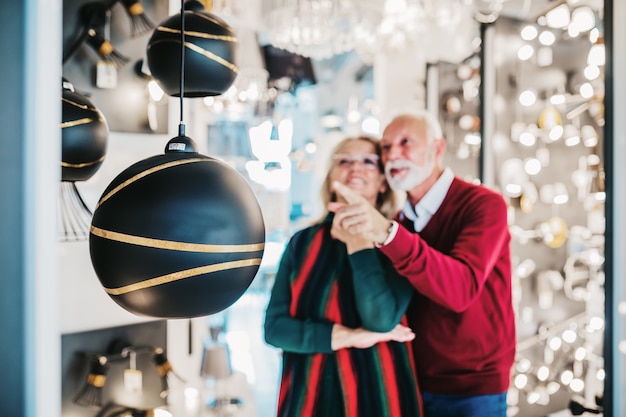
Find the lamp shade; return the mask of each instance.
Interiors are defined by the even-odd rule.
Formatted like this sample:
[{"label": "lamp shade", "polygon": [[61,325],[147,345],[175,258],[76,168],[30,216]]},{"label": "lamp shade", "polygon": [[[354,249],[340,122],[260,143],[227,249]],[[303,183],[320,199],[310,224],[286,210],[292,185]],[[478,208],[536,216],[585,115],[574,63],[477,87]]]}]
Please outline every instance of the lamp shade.
[{"label": "lamp shade", "polygon": [[204,316],[221,311],[236,301],[250,285],[259,267],[264,249],[265,231],[263,217],[255,195],[241,174],[222,161],[194,152],[192,139],[180,135],[168,143],[164,154],[147,158],[132,165],[118,175],[104,191],[97,205],[92,219],[89,242],[92,265],[104,289],[114,301],[127,310],[138,315],[165,318],[179,318]]},{"label": "lamp shade", "polygon": [[222,343],[211,343],[204,346],[200,374],[204,378],[224,379],[229,377],[232,375],[232,371],[228,346]]},{"label": "lamp shade", "polygon": [[62,181],[85,181],[92,177],[103,163],[106,153],[108,135],[109,131],[107,123],[101,112],[84,96],[74,91],[71,83],[64,81],[62,95],[62,121],[61,125],[62,131]]},{"label": "lamp shade", "polygon": [[[228,24],[219,18],[207,12],[199,1],[192,0],[185,3],[184,8],[185,27],[184,40],[185,47],[184,60],[184,97],[202,97],[219,95],[223,93],[233,84],[238,70],[234,60],[237,38]],[[170,17],[158,26],[149,40],[147,48],[147,62],[153,77],[167,94],[176,97],[180,96],[180,60],[174,58],[181,56],[181,14]]]}]

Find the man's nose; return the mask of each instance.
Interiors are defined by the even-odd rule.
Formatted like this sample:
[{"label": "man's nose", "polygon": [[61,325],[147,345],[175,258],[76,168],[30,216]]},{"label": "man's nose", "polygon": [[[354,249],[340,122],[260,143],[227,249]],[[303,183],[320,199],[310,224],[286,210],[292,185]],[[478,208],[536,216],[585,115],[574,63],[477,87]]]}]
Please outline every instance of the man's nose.
[{"label": "man's nose", "polygon": [[401,155],[401,151],[399,146],[390,145],[387,149],[382,155],[382,161],[384,165],[387,161],[399,159]]}]

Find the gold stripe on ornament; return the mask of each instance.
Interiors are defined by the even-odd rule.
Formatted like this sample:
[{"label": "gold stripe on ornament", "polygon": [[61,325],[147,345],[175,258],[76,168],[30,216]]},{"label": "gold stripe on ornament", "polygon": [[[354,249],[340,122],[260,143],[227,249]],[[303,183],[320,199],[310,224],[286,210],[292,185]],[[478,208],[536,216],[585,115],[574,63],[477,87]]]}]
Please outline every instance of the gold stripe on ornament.
[{"label": "gold stripe on ornament", "polygon": [[191,50],[200,54],[220,64],[234,72],[238,72],[237,66],[230,62],[213,53],[202,48],[194,44],[189,42],[185,42],[185,46]]},{"label": "gold stripe on ornament", "polygon": [[227,262],[189,269],[168,274],[132,284],[116,288],[104,288],[107,293],[111,295],[123,295],[132,292],[153,287],[160,285],[198,276],[199,275],[238,268],[260,265],[262,258],[253,258],[244,260]]},{"label": "gold stripe on ornament", "polygon": [[[185,30],[185,36],[191,36],[199,38],[207,39],[220,40],[228,42],[237,42],[237,37],[229,35],[216,35],[208,33],[202,32],[193,31]],[[158,26],[157,30],[168,33],[178,34],[182,33],[180,29],[176,29],[165,26]],[[181,40],[177,39],[173,41],[179,42]],[[163,41],[168,41],[166,40],[160,40]]]},{"label": "gold stripe on ornament", "polygon": [[229,245],[199,244],[165,240],[143,237],[105,230],[92,225],[90,229],[91,234],[105,239],[133,245],[161,249],[180,251],[206,253],[236,253],[260,251],[264,249],[264,243],[252,244]]},{"label": "gold stripe on ornament", "polygon": [[115,194],[127,186],[138,180],[158,171],[176,166],[183,165],[183,164],[207,161],[207,158],[190,158],[188,159],[184,159],[172,161],[161,165],[156,166],[141,172],[126,180],[117,186],[104,196],[101,198],[96,207],[96,209]]},{"label": "gold stripe on ornament", "polygon": [[62,167],[71,168],[82,168],[87,166],[91,166],[101,162],[105,159],[105,156],[102,156],[102,157],[94,161],[76,164],[72,163],[64,162],[62,160],[61,165]]},{"label": "gold stripe on ornament", "polygon": [[61,123],[61,127],[62,129],[76,126],[81,125],[89,124],[97,120],[98,119],[90,118],[82,118],[80,119],[74,120]]},{"label": "gold stripe on ornament", "polygon": [[95,110],[95,108],[93,107],[88,106],[88,105],[75,102],[75,101],[64,98],[62,98],[62,101],[72,105],[76,107],[78,107],[82,109]]}]

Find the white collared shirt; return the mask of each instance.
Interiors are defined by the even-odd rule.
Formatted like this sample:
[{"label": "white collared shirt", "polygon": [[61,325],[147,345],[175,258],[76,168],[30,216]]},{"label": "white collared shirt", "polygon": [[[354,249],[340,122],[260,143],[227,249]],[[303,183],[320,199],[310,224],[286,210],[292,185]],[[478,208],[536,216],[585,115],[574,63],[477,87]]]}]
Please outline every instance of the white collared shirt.
[{"label": "white collared shirt", "polygon": [[418,203],[414,206],[407,200],[404,205],[403,209],[400,216],[403,216],[414,222],[414,230],[418,232],[422,231],[428,222],[441,205],[454,179],[454,174],[450,168],[446,168],[436,182],[427,192]]}]

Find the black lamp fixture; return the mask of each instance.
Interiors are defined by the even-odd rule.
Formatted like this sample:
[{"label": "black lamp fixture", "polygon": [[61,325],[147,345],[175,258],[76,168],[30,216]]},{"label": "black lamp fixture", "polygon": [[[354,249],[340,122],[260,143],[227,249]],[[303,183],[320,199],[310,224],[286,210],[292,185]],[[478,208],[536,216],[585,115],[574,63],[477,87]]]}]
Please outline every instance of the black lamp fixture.
[{"label": "black lamp fixture", "polygon": [[[225,21],[206,11],[204,6],[199,0],[190,0],[183,3],[181,14],[185,16],[184,20],[175,14],[156,27],[147,45],[147,61],[152,75],[161,88],[170,96],[179,97],[182,91],[185,97],[203,97],[223,94],[233,83],[238,71],[234,58],[238,40],[232,29]],[[181,63],[171,57],[182,55],[181,59],[183,68],[180,67]],[[181,42],[184,46],[181,51]],[[185,81],[181,82],[182,75]]]},{"label": "black lamp fixture", "polygon": [[87,239],[92,213],[80,194],[75,182],[89,180],[97,171],[105,160],[109,130],[106,120],[103,115],[88,98],[77,92],[68,80],[62,79],[62,120],[61,125],[62,135],[61,183],[59,205],[59,236],[61,241],[73,241]]},{"label": "black lamp fixture", "polygon": [[78,23],[76,34],[68,47],[64,52],[62,62],[65,63],[73,56],[84,43],[88,44],[99,56],[103,60],[117,67],[126,64],[130,59],[119,52],[118,52],[110,40],[104,35],[108,32],[110,8],[118,1],[116,0],[109,4],[103,1],[86,2],[79,10]]},{"label": "black lamp fixture", "polygon": [[[198,153],[195,142],[185,135],[185,125],[183,121],[183,98],[189,95],[195,97],[217,94],[227,89],[235,78],[221,74],[222,69],[207,65],[206,60],[221,52],[220,63],[231,56],[236,39],[226,24],[206,13],[196,10],[197,1],[181,2],[181,14],[158,26],[148,45],[148,57],[151,73],[168,94],[180,97],[180,113],[179,134],[167,143],[164,153],[139,161],[119,174],[104,191],[94,211],[89,238],[92,265],[107,294],[123,308],[138,315],[165,318],[189,318],[209,315],[221,311],[234,303],[250,285],[259,268],[265,245],[265,229],[263,217],[256,197],[244,177],[224,162]],[[194,23],[191,42],[186,41],[186,20]],[[186,75],[203,73],[203,77],[193,79],[200,84],[188,86]],[[186,58],[186,51],[205,58],[198,60]],[[179,68],[172,68],[176,55],[180,57]],[[226,68],[235,73],[237,67],[231,62]],[[211,39],[206,50],[197,45]],[[172,78],[180,83],[177,89],[170,85]],[[172,32],[181,38],[177,41],[168,37]],[[157,50],[164,46],[168,53],[156,54]],[[173,21],[180,19],[179,29],[174,28]]]},{"label": "black lamp fixture", "polygon": [[147,15],[142,4],[139,0],[120,0],[126,11],[131,21],[131,36],[135,37],[154,28],[154,25],[152,21]]},{"label": "black lamp fixture", "polygon": [[[81,353],[89,361],[89,368],[85,379],[79,390],[72,400],[74,404],[88,408],[101,409],[101,413],[108,413],[108,409],[115,404],[110,401],[115,395],[115,388],[103,393],[110,367],[121,367],[128,361],[126,370],[136,370],[137,354],[146,354],[151,355],[152,363],[155,367],[161,382],[160,398],[164,399],[168,397],[170,386],[169,379],[176,378],[182,385],[186,381],[176,373],[166,356],[163,348],[154,346],[140,346],[126,345],[125,341],[116,339],[111,344],[108,353]],[[113,372],[113,376],[119,376],[119,372]],[[106,399],[106,403],[102,400]]]},{"label": "black lamp fixture", "polygon": [[224,382],[233,375],[229,347],[224,341],[220,340],[220,334],[224,328],[223,326],[211,326],[209,329],[210,338],[205,341],[201,364],[200,373],[201,378],[209,385],[213,386],[214,394],[214,398],[205,404],[217,415],[233,415],[244,404],[243,400],[228,393],[227,386]]},{"label": "black lamp fixture", "polygon": [[86,181],[94,175],[103,163],[106,153],[109,130],[106,119],[100,110],[85,96],[77,92],[69,81],[63,79],[62,86],[62,163],[62,181]]},{"label": "black lamp fixture", "polygon": [[102,355],[97,355],[92,358],[90,363],[88,375],[80,390],[73,399],[74,403],[80,406],[99,409],[103,404],[103,396],[102,391],[105,384],[108,370],[108,361],[106,356]]},{"label": "black lamp fixture", "polygon": [[140,0],[103,0],[101,1],[90,1],[83,4],[79,10],[77,31],[63,55],[63,63],[68,61],[84,43],[88,44],[102,59],[116,66],[122,66],[130,60],[119,52],[105,35],[109,32],[109,16],[113,7],[120,1],[131,21],[131,37],[136,37],[154,28],[154,24],[147,15]]},{"label": "black lamp fixture", "polygon": [[154,348],[153,359],[159,375],[161,382],[161,388],[160,397],[165,398],[168,396],[170,387],[169,379],[172,377],[176,377],[180,382],[185,383],[184,379],[175,372],[171,364],[167,358],[163,349],[158,347]]}]

